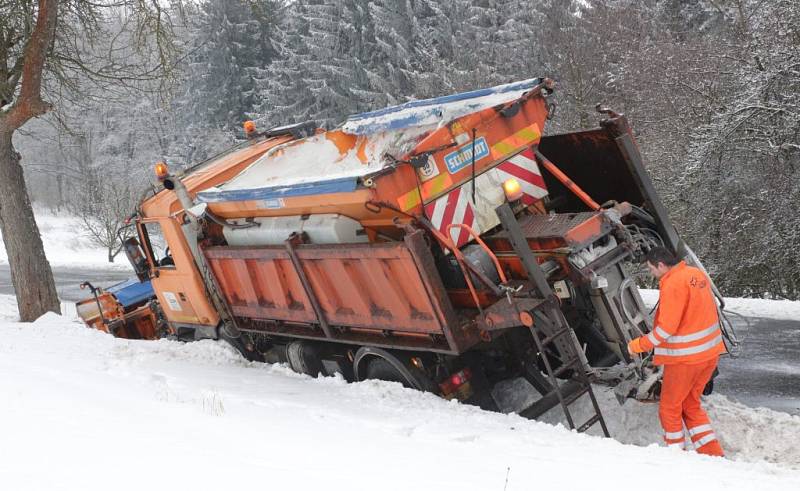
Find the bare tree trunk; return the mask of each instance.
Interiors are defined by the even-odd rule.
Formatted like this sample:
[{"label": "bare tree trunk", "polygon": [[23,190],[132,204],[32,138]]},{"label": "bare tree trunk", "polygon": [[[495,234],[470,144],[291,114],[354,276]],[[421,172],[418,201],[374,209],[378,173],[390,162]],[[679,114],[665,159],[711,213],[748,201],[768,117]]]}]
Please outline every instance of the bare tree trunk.
[{"label": "bare tree trunk", "polygon": [[48,48],[54,38],[57,19],[58,0],[39,0],[36,26],[25,46],[20,89],[9,109],[0,110],[0,229],[8,256],[12,280],[16,295],[21,321],[32,321],[48,311],[60,313],[60,306],[51,269],[46,257],[27,191],[19,155],[13,148],[12,139],[14,132],[32,118],[44,114],[50,109],[50,105],[41,99],[42,75]]},{"label": "bare tree trunk", "polygon": [[12,133],[0,130],[0,229],[9,260],[12,282],[16,295],[21,321],[32,321],[48,311],[60,313],[60,305],[49,263],[46,259],[42,242],[27,192],[19,156],[12,146]]}]

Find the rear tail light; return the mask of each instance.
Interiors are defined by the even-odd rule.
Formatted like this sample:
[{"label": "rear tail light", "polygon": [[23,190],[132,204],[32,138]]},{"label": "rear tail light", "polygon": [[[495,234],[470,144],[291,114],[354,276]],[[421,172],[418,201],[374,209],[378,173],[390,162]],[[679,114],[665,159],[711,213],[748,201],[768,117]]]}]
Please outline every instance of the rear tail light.
[{"label": "rear tail light", "polygon": [[451,398],[456,397],[460,399],[468,397],[471,391],[469,385],[472,374],[470,368],[465,368],[460,371],[450,376],[441,383],[439,385],[443,395],[447,398]]}]

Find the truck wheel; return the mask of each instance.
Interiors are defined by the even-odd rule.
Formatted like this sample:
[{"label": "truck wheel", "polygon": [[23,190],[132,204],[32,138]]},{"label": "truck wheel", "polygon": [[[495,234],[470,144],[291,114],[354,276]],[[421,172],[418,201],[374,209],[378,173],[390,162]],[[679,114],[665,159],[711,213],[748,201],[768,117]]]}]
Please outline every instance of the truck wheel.
[{"label": "truck wheel", "polygon": [[323,366],[319,356],[319,352],[314,345],[306,341],[298,340],[289,344],[286,349],[287,358],[291,367],[294,371],[314,377],[318,376],[320,373],[324,374]]},{"label": "truck wheel", "polygon": [[379,380],[401,383],[404,387],[411,388],[415,388],[399,371],[383,358],[373,357],[369,362],[366,369],[365,378]]},{"label": "truck wheel", "polygon": [[357,381],[368,379],[373,379],[398,382],[406,387],[422,391],[438,393],[437,387],[426,373],[408,363],[404,363],[405,355],[398,356],[387,350],[370,347],[362,347],[356,353],[353,364],[355,379]]}]

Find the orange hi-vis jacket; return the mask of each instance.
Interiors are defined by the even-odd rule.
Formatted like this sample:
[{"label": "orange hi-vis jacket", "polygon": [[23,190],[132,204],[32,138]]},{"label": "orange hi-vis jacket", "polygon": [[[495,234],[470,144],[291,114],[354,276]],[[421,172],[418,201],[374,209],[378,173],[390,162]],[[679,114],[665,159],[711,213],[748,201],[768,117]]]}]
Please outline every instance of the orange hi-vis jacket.
[{"label": "orange hi-vis jacket", "polygon": [[653,330],[648,334],[635,339],[631,343],[631,349],[638,353],[655,350],[654,364],[661,365],[683,363],[690,364],[701,363],[712,359],[726,351],[720,328],[716,302],[711,287],[711,282],[702,270],[687,265],[682,261],[667,272],[660,280],[659,285],[660,291],[659,304],[655,317]]}]

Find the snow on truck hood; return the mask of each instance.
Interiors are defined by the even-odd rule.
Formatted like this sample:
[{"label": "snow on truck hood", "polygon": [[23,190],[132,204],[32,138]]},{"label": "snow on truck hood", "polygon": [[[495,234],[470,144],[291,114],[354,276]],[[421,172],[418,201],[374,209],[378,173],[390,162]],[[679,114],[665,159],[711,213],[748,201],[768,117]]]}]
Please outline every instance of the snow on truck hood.
[{"label": "snow on truck hood", "polygon": [[280,145],[270,150],[239,174],[224,184],[198,193],[198,200],[205,202],[264,200],[292,196],[355,191],[357,178],[377,172],[384,167],[386,153],[398,158],[411,151],[426,134],[448,122],[465,115],[517,99],[542,81],[536,78],[489,88],[418,101],[351,116],[337,129]]}]

